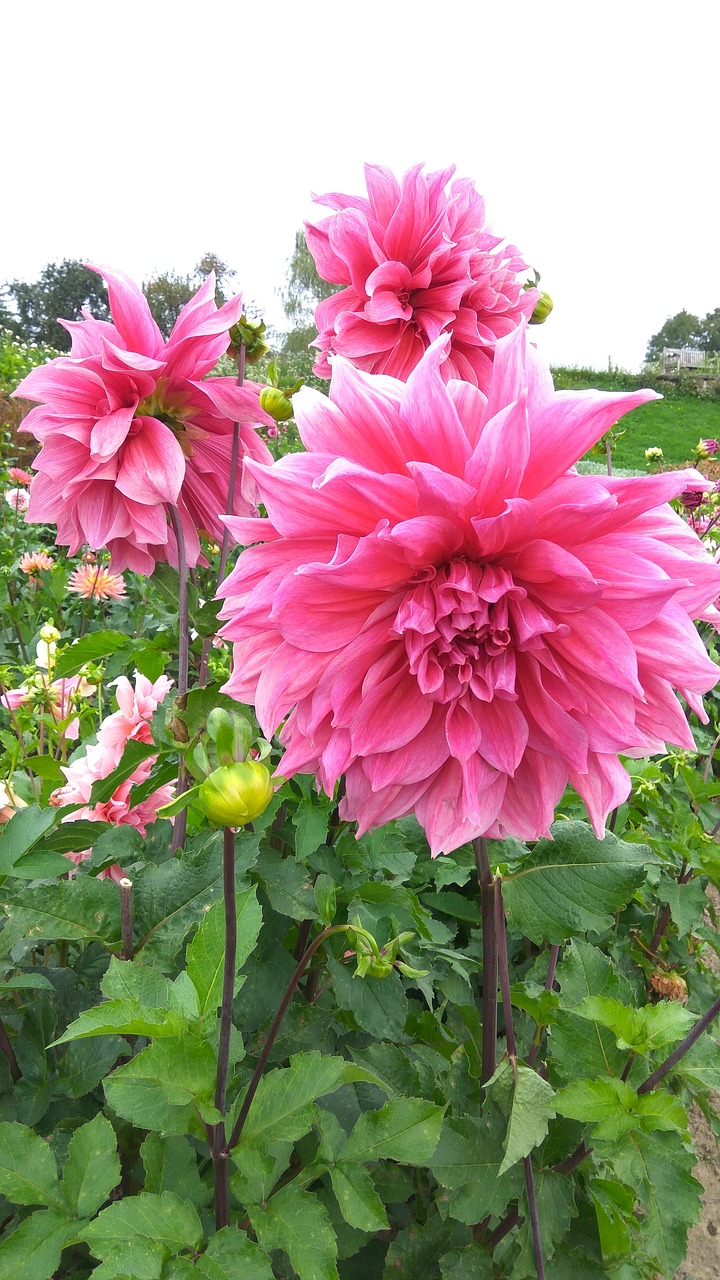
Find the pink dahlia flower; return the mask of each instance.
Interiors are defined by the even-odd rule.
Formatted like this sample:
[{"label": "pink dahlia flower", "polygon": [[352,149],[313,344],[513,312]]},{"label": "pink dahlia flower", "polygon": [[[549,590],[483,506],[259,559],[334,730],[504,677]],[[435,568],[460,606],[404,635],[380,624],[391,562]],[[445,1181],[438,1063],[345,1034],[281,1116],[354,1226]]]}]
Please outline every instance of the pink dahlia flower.
[{"label": "pink dahlia flower", "polygon": [[[57,543],[68,545],[72,555],[86,542],[93,548],[106,547],[111,551],[111,569],[151,573],[158,560],[178,565],[175,538],[167,519],[170,504],[177,507],[186,545],[188,565],[196,565],[201,555],[198,530],[219,538],[223,532],[218,516],[226,511],[234,420],[239,422],[242,455],[269,462],[271,456],[254,428],[273,421],[259,406],[260,386],[249,382],[239,389],[231,377],[205,379],[229,344],[228,331],[242,313],[242,298],[236,297],[218,310],[214,300],[214,277],[212,273],[179,315],[168,341],[163,339],[141,290],[123,274],[94,267],[107,281],[113,324],[100,321],[87,314],[81,322],[63,322],[72,335],[72,353],[31,371],[14,393],[41,402],[23,421],[22,427],[44,444],[34,463],[36,469],[27,520],[57,524]],[[252,514],[255,500],[251,478],[243,473],[234,506],[238,514]]]},{"label": "pink dahlia flower", "polygon": [[19,568],[31,578],[41,571],[50,570],[54,564],[54,559],[43,551],[26,552],[20,557],[19,564]]},{"label": "pink dahlia flower", "polygon": [[26,488],[14,488],[5,491],[5,499],[10,508],[18,514],[26,512],[30,504],[30,494]]},{"label": "pink dahlia flower", "polygon": [[297,423],[308,453],[288,455],[271,466],[249,463],[268,514],[262,521],[228,520],[237,541],[251,543],[222,587],[225,638],[234,641],[234,669],[225,691],[254,706],[267,737],[282,723],[280,774],[312,771],[329,795],[342,774],[347,786],[340,813],[366,830],[414,811],[435,853],[452,850],[477,835],[534,839],[546,832],[568,780],[582,796],[599,835],[607,813],[627,796],[630,783],[617,754],[652,755],[670,741],[690,750],[694,742],[674,688],[702,715],[700,696],[719,678],[691,619],[718,616],[709,605],[720,592],[720,572],[694,533],[666,503],[688,484],[688,471],[631,478],[579,475],[572,465],[624,414],[656,393],[557,392],[521,328],[497,344],[488,398],[469,383],[443,380],[442,361],[452,339],[434,342],[406,384],[335,361],[329,399],[305,388],[296,399]]},{"label": "pink dahlia flower", "polygon": [[51,681],[46,673],[40,672],[34,678],[31,684],[24,684],[16,689],[8,690],[0,696],[0,705],[11,711],[32,703],[37,709],[50,715],[56,723],[64,722],[72,716],[59,737],[68,739],[75,739],[79,736],[80,728],[79,718],[71,713],[78,708],[79,700],[90,696],[95,692],[95,687],[89,684],[82,674]]},{"label": "pink dahlia flower", "polygon": [[107,567],[99,564],[84,565],[73,571],[68,580],[68,590],[79,595],[83,598],[103,599],[121,599],[126,593],[124,580],[121,574],[112,574]]},{"label": "pink dahlia flower", "polygon": [[421,164],[407,171],[400,182],[384,167],[365,166],[368,199],[334,193],[314,198],[337,212],[315,224],[306,223],[307,241],[321,278],[346,287],[318,305],[315,318],[320,335],[314,344],[321,352],[314,367],[320,376],[330,376],[329,354],[340,353],[366,372],[385,373],[405,381],[432,342],[446,332],[452,339],[443,371],[443,379],[460,378],[487,389],[495,342],[532,314],[540,295],[536,289],[523,290],[516,275],[527,267],[515,246],[504,245],[487,227],[484,201],[467,178],[453,181],[446,192],[454,167],[424,176]]},{"label": "pink dahlia flower", "polygon": [[31,483],[33,478],[32,474],[21,468],[13,466],[8,469],[7,474],[9,478],[17,484],[28,487]]}]

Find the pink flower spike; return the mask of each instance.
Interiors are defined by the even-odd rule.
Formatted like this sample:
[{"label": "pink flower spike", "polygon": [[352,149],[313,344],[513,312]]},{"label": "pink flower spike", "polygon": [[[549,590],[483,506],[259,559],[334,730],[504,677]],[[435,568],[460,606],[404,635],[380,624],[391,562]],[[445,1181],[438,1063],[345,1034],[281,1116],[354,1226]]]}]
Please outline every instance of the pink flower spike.
[{"label": "pink flower spike", "polygon": [[[107,281],[113,322],[98,321],[90,315],[66,325],[72,337],[72,353],[31,371],[14,393],[38,402],[20,427],[41,441],[32,490],[7,490],[6,499],[33,522],[57,524],[57,541],[75,554],[84,543],[109,549],[112,574],[127,569],[149,575],[160,560],[177,565],[176,539],[168,524],[168,506],[177,506],[190,567],[201,559],[200,532],[222,539],[221,515],[227,510],[234,422],[240,423],[240,456],[268,463],[272,457],[256,429],[274,422],[259,406],[260,386],[248,381],[239,389],[233,377],[206,378],[229,345],[228,329],[241,314],[242,300],[239,296],[218,309],[214,300],[214,278],[210,277],[180,313],[169,339],[164,341],[139,286],[118,271],[93,267]],[[257,512],[252,476],[243,473],[235,487],[233,514],[247,518]]]},{"label": "pink flower spike", "polygon": [[[413,812],[424,827],[433,854],[453,850],[475,836],[537,838],[546,832],[568,781],[580,792],[599,836],[608,811],[626,795],[631,783],[617,757],[656,754],[668,740],[686,749],[693,740],[675,690],[702,713],[700,698],[719,677],[690,619],[717,621],[720,569],[682,518],[667,504],[691,484],[707,484],[693,471],[621,479],[577,474],[574,463],[624,412],[655,397],[652,391],[610,396],[597,392],[555,392],[521,326],[497,342],[487,394],[441,376],[446,334],[427,350],[407,382],[363,372],[338,359],[328,398],[304,388],[296,419],[307,453],[289,455],[271,466],[250,464],[267,517],[255,526],[255,539],[221,587],[223,637],[234,644],[233,674],[224,688],[239,701],[255,705],[266,738],[280,729],[280,775],[310,770],[329,795],[344,775],[343,817],[358,821],[361,832]],[[383,206],[396,198],[391,181],[378,178],[374,196]],[[248,521],[230,524],[245,543],[252,537]]]},{"label": "pink flower spike", "polygon": [[493,351],[499,338],[513,331],[524,318],[529,319],[540,296],[535,288],[524,290],[517,277],[527,266],[514,246],[504,246],[487,228],[484,201],[468,179],[451,181],[455,167],[424,176],[421,164],[409,170],[399,182],[383,167],[368,165],[364,168],[369,198],[333,194],[314,198],[337,212],[315,223],[306,223],[307,242],[322,279],[346,287],[319,304],[316,313],[319,355],[314,372],[329,377],[331,356],[343,355],[360,369],[406,380],[430,344],[443,333],[453,337],[442,377],[462,379],[487,390]]}]

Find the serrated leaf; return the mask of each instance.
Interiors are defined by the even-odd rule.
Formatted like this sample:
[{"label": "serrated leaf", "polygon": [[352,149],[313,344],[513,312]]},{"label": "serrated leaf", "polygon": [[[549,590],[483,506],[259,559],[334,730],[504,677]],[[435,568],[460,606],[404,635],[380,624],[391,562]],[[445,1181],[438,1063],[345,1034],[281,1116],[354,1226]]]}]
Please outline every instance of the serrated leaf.
[{"label": "serrated leaf", "polygon": [[262,1077],[248,1114],[241,1138],[241,1143],[260,1142],[265,1149],[270,1142],[281,1140],[295,1141],[308,1132],[312,1125],[316,1112],[315,1099],[335,1091],[339,1087],[344,1062],[342,1058],[323,1055],[317,1052],[293,1054],[288,1068],[277,1068]]},{"label": "serrated leaf", "polygon": [[155,1243],[139,1235],[136,1239],[127,1239],[107,1253],[103,1261],[92,1273],[92,1280],[160,1280],[168,1255],[168,1249],[163,1245]]},{"label": "serrated leaf", "polygon": [[442,1280],[493,1280],[494,1271],[491,1257],[488,1252],[473,1242],[464,1248],[452,1250],[440,1257],[439,1263]]},{"label": "serrated leaf", "polygon": [[209,1124],[219,1119],[212,1103],[214,1095],[216,1067],[215,1055],[210,1045],[185,1036],[180,1039],[155,1041],[125,1065],[114,1072],[105,1082],[105,1092],[108,1102],[117,1113],[141,1128],[157,1130],[169,1135],[179,1135],[198,1132],[197,1110]]},{"label": "serrated leaf", "polygon": [[503,1147],[504,1129],[498,1116],[491,1120],[485,1119],[470,1123],[464,1119],[453,1118],[445,1121],[439,1142],[427,1165],[440,1184],[450,1191],[448,1207],[453,1217],[472,1226],[488,1215],[499,1215],[503,1213],[510,1200],[518,1196],[523,1184],[523,1170],[516,1165],[501,1176],[499,1172],[504,1153]]},{"label": "serrated leaf", "polygon": [[180,1136],[164,1137],[157,1133],[150,1133],[141,1145],[140,1153],[146,1173],[144,1190],[157,1194],[169,1190],[199,1207],[206,1205],[212,1194],[210,1187],[202,1181],[199,1173],[197,1153],[187,1138]]},{"label": "serrated leaf", "polygon": [[112,1124],[99,1112],[93,1119],[74,1132],[68,1147],[68,1157],[63,1171],[62,1192],[75,1217],[89,1217],[97,1211],[120,1181],[121,1171],[115,1134]]},{"label": "serrated leaf", "polygon": [[613,1262],[621,1259],[629,1253],[633,1242],[635,1195],[634,1191],[615,1179],[592,1178],[588,1183],[588,1191],[595,1207],[598,1229],[603,1257],[606,1262]]},{"label": "serrated leaf", "polygon": [[656,1259],[661,1276],[672,1277],[685,1256],[688,1229],[699,1218],[701,1186],[691,1174],[696,1159],[678,1134],[670,1132],[647,1134],[637,1132],[626,1136],[611,1148],[611,1157],[617,1177],[633,1188],[646,1213],[640,1222],[641,1239],[649,1257]]},{"label": "serrated leaf", "polygon": [[339,1156],[344,1163],[353,1160],[364,1163],[384,1159],[391,1159],[399,1162],[423,1165],[428,1163],[437,1145],[441,1130],[444,1108],[421,1099],[399,1098],[389,1102],[379,1110],[364,1112],[359,1118]]},{"label": "serrated leaf", "polygon": [[156,1009],[170,1009],[175,1007],[172,993],[173,986],[170,980],[152,966],[136,961],[126,961],[113,956],[100,984],[101,991],[108,1001],[130,1001]]},{"label": "serrated leaf", "polygon": [[105,777],[97,780],[92,786],[89,803],[93,806],[109,801],[117,789],[131,777],[141,763],[158,754],[157,747],[153,744],[131,739],[126,742],[119,764]]},{"label": "serrated leaf", "polygon": [[326,1211],[315,1196],[292,1185],[288,1185],[271,1198],[264,1208],[248,1207],[248,1213],[259,1244],[268,1252],[279,1248],[286,1253],[299,1280],[339,1280],[336,1265],[337,1247],[336,1238]]},{"label": "serrated leaf", "polygon": [[302,859],[309,857],[321,845],[325,843],[327,836],[329,820],[332,809],[331,803],[323,804],[319,800],[315,803],[307,799],[302,799],[298,805],[292,816],[292,822],[296,832],[295,849],[296,857]]},{"label": "serrated leaf", "polygon": [[5,1235],[0,1242],[0,1280],[51,1280],[60,1264],[62,1250],[76,1234],[77,1225],[67,1215],[51,1208],[31,1214],[10,1236]]},{"label": "serrated leaf", "polygon": [[628,983],[618,973],[610,960],[599,949],[579,940],[574,940],[567,949],[556,973],[556,979],[560,988],[559,1004],[564,1013],[548,1031],[548,1050],[556,1071],[562,1080],[568,1081],[579,1075],[585,1077],[621,1075],[628,1055],[618,1048],[614,1034],[599,1023],[584,1020],[576,1016],[574,1011],[583,999],[590,995],[600,995],[617,999],[632,998]]},{"label": "serrated leaf", "polygon": [[356,1163],[342,1162],[330,1167],[329,1171],[332,1188],[344,1219],[350,1226],[366,1232],[374,1232],[387,1229],[389,1225],[383,1204],[376,1191],[370,1175],[364,1166]]},{"label": "serrated leaf", "polygon": [[310,919],[315,920],[319,918],[312,889],[312,883],[307,869],[291,858],[284,858],[274,849],[267,847],[263,851],[263,855],[255,870],[255,874],[263,886],[274,910],[281,914],[296,920]]},{"label": "serrated leaf", "polygon": [[503,1143],[504,1156],[499,1169],[500,1176],[526,1156],[543,1141],[547,1134],[548,1122],[555,1114],[553,1089],[537,1072],[519,1065],[515,1079],[510,1064],[506,1063],[499,1070],[488,1087],[496,1101],[504,1090],[511,1089],[511,1103],[506,1134]]},{"label": "serrated leaf", "polygon": [[108,1073],[119,1058],[129,1056],[131,1051],[128,1041],[116,1035],[107,1035],[97,1039],[85,1039],[70,1043],[61,1059],[56,1084],[57,1095],[64,1098],[78,1098],[93,1090]]},{"label": "serrated leaf", "polygon": [[42,885],[35,888],[3,886],[2,901],[8,919],[35,942],[39,940],[100,941],[110,947],[119,945],[121,941],[119,892],[111,883],[99,882],[84,877],[52,885]]},{"label": "serrated leaf", "polygon": [[[187,948],[187,972],[196,989],[199,1005],[199,1016],[203,1018],[218,1008],[222,1000],[223,970],[225,955],[225,908],[223,902],[218,902],[211,907],[202,920],[195,936]],[[237,949],[235,972],[237,981],[237,973],[254,949],[262,922],[262,913],[254,886],[236,895]]]},{"label": "serrated leaf", "polygon": [[78,1233],[88,1244],[93,1254],[101,1260],[135,1237],[142,1237],[154,1243],[163,1245],[172,1252],[197,1248],[203,1237],[202,1225],[194,1207],[169,1191],[158,1195],[142,1192],[134,1196],[115,1202],[102,1211],[95,1220]]},{"label": "serrated leaf", "polygon": [[400,1280],[434,1280],[438,1275],[438,1258],[449,1250],[454,1240],[460,1237],[460,1243],[464,1243],[468,1233],[454,1221],[435,1214],[422,1223],[414,1222],[399,1231],[388,1248],[383,1275],[385,1280],[396,1277]]},{"label": "serrated leaf", "polygon": [[606,831],[604,840],[598,840],[587,823],[563,820],[552,825],[553,840],[540,840],[522,863],[521,868],[504,879],[503,894],[509,922],[534,942],[560,944],[572,936],[592,931],[602,933],[611,928],[613,913],[626,905],[635,891],[645,881],[647,864],[657,859],[646,846],[625,842]]},{"label": "serrated leaf", "polygon": [[10,875],[15,864],[57,821],[57,812],[51,809],[42,809],[35,805],[30,805],[17,811],[2,827],[0,834],[0,875]]},{"label": "serrated leaf", "polygon": [[[64,854],[72,852],[80,852],[90,847],[108,831],[108,822],[78,819],[65,823],[61,823],[43,837],[17,866],[23,866],[28,859],[39,854]],[[60,870],[68,871],[68,866],[58,863]],[[58,815],[61,810],[55,810]],[[19,873],[15,869],[14,874]]]},{"label": "serrated leaf", "polygon": [[610,998],[597,996],[588,996],[572,1010],[577,1016],[584,1017],[611,1030],[615,1036],[619,1048],[645,1054],[677,1043],[682,1040],[697,1020],[697,1015],[686,1009],[679,1002],[662,1001],[656,1005],[649,1005],[638,1008],[630,1008]]},{"label": "serrated leaf", "polygon": [[2,1122],[0,1126],[0,1190],[11,1202],[22,1205],[46,1205],[64,1212],[65,1204],[60,1190],[55,1159],[48,1145],[32,1129],[15,1122]]},{"label": "serrated leaf", "polygon": [[152,1037],[176,1037],[186,1030],[187,1022],[174,1010],[148,1008],[133,1000],[113,1000],[83,1011],[54,1044],[60,1044],[83,1038],[111,1033]]},{"label": "serrated leaf", "polygon": [[566,1086],[556,1094],[555,1103],[558,1113],[567,1117],[595,1125],[594,1136],[598,1141],[605,1140],[613,1141],[638,1126],[631,1110],[638,1100],[636,1091],[627,1083],[617,1078],[609,1079],[578,1079]]},{"label": "serrated leaf", "polygon": [[62,648],[57,656],[54,672],[54,679],[67,678],[77,674],[86,663],[93,663],[114,653],[121,649],[132,645],[132,640],[126,634],[111,630],[104,630],[86,635],[67,647]]},{"label": "serrated leaf", "polygon": [[675,1067],[675,1071],[687,1079],[710,1089],[720,1089],[720,1041],[706,1034],[697,1041]]},{"label": "serrated leaf", "polygon": [[658,900],[670,907],[671,916],[679,938],[686,936],[702,918],[707,905],[707,897],[702,883],[698,878],[681,884],[667,876],[663,876],[655,891]]},{"label": "serrated leaf", "polygon": [[360,978],[354,976],[354,970],[342,964],[329,955],[327,961],[336,1001],[339,1007],[352,1013],[360,1027],[379,1039],[398,1039],[403,1035],[408,1009],[407,1000],[402,982],[397,972],[393,971],[385,978]]},{"label": "serrated leaf", "polygon": [[207,1280],[246,1280],[273,1280],[273,1273],[270,1261],[266,1253],[243,1232],[235,1228],[225,1227],[212,1236],[207,1249],[196,1261],[195,1270]]}]

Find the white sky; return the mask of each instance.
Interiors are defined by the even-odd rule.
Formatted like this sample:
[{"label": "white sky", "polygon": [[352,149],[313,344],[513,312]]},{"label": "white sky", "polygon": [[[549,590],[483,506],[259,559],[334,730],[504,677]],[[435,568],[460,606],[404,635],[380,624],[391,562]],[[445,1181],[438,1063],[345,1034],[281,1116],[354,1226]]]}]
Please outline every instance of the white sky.
[{"label": "white sky", "polygon": [[384,163],[399,173],[418,160],[435,169],[452,162],[486,196],[492,228],[519,246],[556,302],[552,318],[533,334],[551,362],[639,368],[649,336],[682,307],[702,315],[720,305],[718,56],[720,7],[716,0],[605,0],[597,4],[563,0],[237,0],[115,0],[36,0],[31,4],[5,4],[0,22],[3,109],[0,279],[35,279],[45,263],[71,257],[111,264],[142,280],[155,271],[189,272],[205,250],[213,250],[237,269],[236,286],[278,325],[283,319],[277,294],[299,224],[313,213],[310,191],[363,191],[362,162]]}]

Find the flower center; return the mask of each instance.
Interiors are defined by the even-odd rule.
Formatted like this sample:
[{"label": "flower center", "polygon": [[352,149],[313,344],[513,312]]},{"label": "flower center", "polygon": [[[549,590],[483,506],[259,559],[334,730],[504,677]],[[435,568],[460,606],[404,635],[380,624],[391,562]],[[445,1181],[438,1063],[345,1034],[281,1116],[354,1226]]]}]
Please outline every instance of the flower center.
[{"label": "flower center", "polygon": [[446,566],[426,570],[407,593],[398,611],[393,630],[404,638],[410,669],[423,693],[433,701],[449,703],[469,692],[484,702],[495,696],[514,697],[516,664],[513,643],[513,601],[523,601],[527,593],[515,585],[511,575],[504,569],[457,559]]},{"label": "flower center", "polygon": [[164,424],[173,432],[183,452],[187,457],[191,457],[193,453],[193,448],[190,437],[189,426],[186,417],[188,410],[174,405],[164,396],[165,385],[160,381],[152,394],[141,401],[136,410],[134,418],[151,417]]}]

